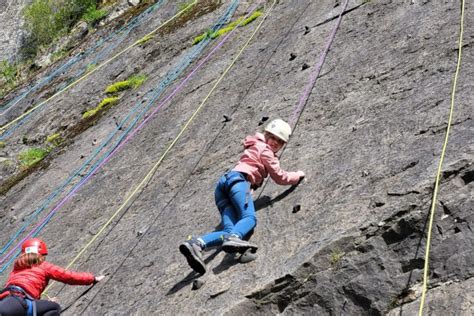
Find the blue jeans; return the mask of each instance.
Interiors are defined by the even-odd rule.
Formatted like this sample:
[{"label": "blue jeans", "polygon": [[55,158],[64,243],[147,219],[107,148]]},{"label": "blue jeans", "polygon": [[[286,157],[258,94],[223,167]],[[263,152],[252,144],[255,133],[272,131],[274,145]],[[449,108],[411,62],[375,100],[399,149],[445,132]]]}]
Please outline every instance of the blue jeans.
[{"label": "blue jeans", "polygon": [[220,178],[215,190],[215,201],[221,216],[221,224],[224,230],[208,233],[200,238],[204,241],[206,247],[218,246],[222,244],[223,239],[222,235],[235,234],[242,238],[250,232],[256,225],[255,207],[250,192],[250,184],[242,173],[235,171],[230,171]]}]

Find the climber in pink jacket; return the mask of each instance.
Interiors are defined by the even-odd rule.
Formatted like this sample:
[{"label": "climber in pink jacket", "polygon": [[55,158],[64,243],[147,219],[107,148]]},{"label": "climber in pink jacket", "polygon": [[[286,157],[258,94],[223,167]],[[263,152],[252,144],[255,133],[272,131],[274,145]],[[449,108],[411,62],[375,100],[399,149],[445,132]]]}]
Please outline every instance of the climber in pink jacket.
[{"label": "climber in pink jacket", "polygon": [[256,225],[255,207],[250,195],[251,189],[255,189],[261,186],[265,178],[269,175],[279,185],[294,185],[303,179],[305,175],[303,171],[289,172],[281,170],[279,160],[276,154],[288,141],[291,131],[289,124],[280,119],[272,120],[266,127],[264,134],[258,133],[254,136],[247,136],[244,141],[244,152],[236,166],[220,178],[215,190],[215,201],[221,215],[223,230],[209,233],[197,238],[192,236],[180,245],[179,250],[186,258],[192,269],[201,274],[206,273],[206,265],[203,259],[204,248],[222,245],[224,251],[232,253],[237,252],[244,252],[253,246],[247,241],[242,240]]}]

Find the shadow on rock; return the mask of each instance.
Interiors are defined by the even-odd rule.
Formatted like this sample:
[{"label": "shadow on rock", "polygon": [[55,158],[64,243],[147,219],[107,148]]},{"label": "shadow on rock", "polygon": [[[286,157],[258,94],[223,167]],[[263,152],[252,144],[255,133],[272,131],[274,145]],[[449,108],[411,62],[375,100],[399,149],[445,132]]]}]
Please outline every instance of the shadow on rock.
[{"label": "shadow on rock", "polygon": [[[192,271],[183,279],[174,285],[166,294],[166,296],[168,296],[176,293],[193,282],[194,280],[200,278],[198,277],[202,276],[194,271]],[[204,260],[206,264],[207,264],[216,257],[221,250],[222,249],[217,249],[216,251],[209,256]]]},{"label": "shadow on rock", "polygon": [[[257,211],[273,204],[280,201],[286,197],[295,190],[298,184],[292,186],[274,198],[265,195],[260,197],[254,201],[255,208]],[[219,265],[212,269],[213,273],[217,275],[227,270],[231,267],[239,263],[239,261],[235,258],[235,254],[226,254],[223,259]],[[166,295],[167,296],[174,294],[190,284],[196,279],[201,276],[197,273],[193,271],[183,279],[176,284],[170,289]],[[207,264],[217,256],[221,249],[219,248],[213,253],[204,260],[206,264]],[[243,237],[244,240],[249,240],[255,230],[253,230]],[[221,230],[222,228],[220,223],[214,230]]]},{"label": "shadow on rock", "polygon": [[[419,257],[420,255],[420,250],[424,250],[422,248],[422,243],[427,233],[427,229],[430,215],[431,214],[427,213],[424,222],[423,227],[421,231],[423,232],[420,236],[417,244],[415,253],[413,259],[410,261],[415,262],[418,260],[421,260],[421,264],[424,265],[425,259],[424,261],[423,253],[421,253],[421,258]],[[411,269],[408,276],[406,285],[402,292],[398,298],[398,299],[402,299],[404,297],[409,296],[411,291],[410,287],[413,282],[413,273],[414,269]],[[403,304],[400,307],[400,316],[404,315]]]},{"label": "shadow on rock", "polygon": [[269,206],[271,206],[275,203],[280,201],[285,198],[291,193],[295,190],[298,185],[298,184],[294,185],[293,185],[289,188],[274,198],[273,199],[269,196],[265,195],[261,196],[254,201],[254,204],[256,211],[260,210]]},{"label": "shadow on rock", "polygon": [[231,267],[239,263],[236,258],[236,255],[234,254],[229,253],[227,254],[226,254],[220,264],[211,270],[217,275],[227,270]]}]

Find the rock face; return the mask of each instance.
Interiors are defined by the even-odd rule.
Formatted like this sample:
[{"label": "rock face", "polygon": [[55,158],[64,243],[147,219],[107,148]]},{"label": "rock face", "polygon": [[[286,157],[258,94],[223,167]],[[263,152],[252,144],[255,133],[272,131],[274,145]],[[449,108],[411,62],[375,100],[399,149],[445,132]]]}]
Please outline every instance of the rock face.
[{"label": "rock face", "polygon": [[[33,1],[31,0],[5,0],[0,3],[0,42],[1,46],[0,55],[0,60],[6,60],[13,61],[17,56],[17,54],[22,44],[22,40],[25,33],[23,28],[24,22],[22,14],[22,10]],[[124,0],[120,1],[115,1],[106,7],[113,13],[107,18],[108,22],[122,15],[128,8],[139,5],[141,1],[139,0]],[[72,32],[72,38],[66,39],[69,45],[77,45],[75,37],[82,39],[82,34],[87,31],[87,24],[84,31],[84,26],[85,22],[80,22]],[[37,65],[41,67],[43,65]]]},{"label": "rock face", "polygon": [[[461,5],[447,1],[351,1],[312,93],[280,161],[285,170],[305,170],[306,182],[291,188],[279,186],[270,181],[252,195],[256,201],[258,222],[252,241],[259,245],[257,260],[244,265],[215,248],[205,253],[209,271],[198,281],[177,248],[189,234],[200,235],[215,229],[220,219],[212,197],[218,178],[236,163],[242,150],[240,141],[273,118],[289,119],[334,26],[342,1],[280,1],[227,76],[207,99],[210,90],[262,18],[240,28],[188,79],[170,100],[162,103],[200,62],[194,62],[153,106],[161,108],[92,178],[66,201],[39,235],[50,244],[49,261],[65,266],[93,239],[72,269],[106,273],[106,279],[85,293],[83,288],[54,284],[48,295],[58,297],[67,314],[203,314],[414,315],[419,309],[429,211],[432,202],[434,182],[448,118],[453,77],[456,69]],[[133,49],[47,104],[12,134],[2,152],[12,158],[26,146],[21,139],[40,139],[59,131],[67,136],[72,126],[81,125],[80,114],[103,99],[105,86],[136,73],[145,73],[149,78],[141,88],[120,94],[121,102],[51,153],[46,162],[1,196],[1,246],[30,218],[38,205],[79,167],[135,105],[149,101],[149,92],[192,48],[192,39],[208,30],[226,10],[231,1],[199,1],[197,7],[144,44]],[[433,228],[425,315],[473,315],[473,282],[474,134],[472,85],[474,57],[472,50],[474,9],[467,3],[461,72],[458,78],[452,127],[442,171]],[[152,13],[154,18],[130,34],[116,52],[139,39],[177,12],[177,5],[172,1]],[[7,122],[54,93],[63,81],[58,80],[37,93],[28,96],[3,119]],[[28,228],[29,233],[67,194],[62,192]],[[167,149],[203,100],[207,101],[171,149]],[[256,1],[242,1],[233,19],[247,12]],[[145,178],[145,185],[127,203],[123,204]],[[213,40],[200,61],[222,38]],[[78,69],[74,67],[61,79],[66,80]],[[91,34],[84,47],[98,41]],[[8,270],[1,274],[0,281],[6,280]],[[273,0],[263,6],[267,11]]]},{"label": "rock face", "polygon": [[1,47],[0,54],[0,60],[11,60],[19,50],[24,32],[23,34],[22,27],[24,22],[22,16],[22,9],[32,1],[30,0],[5,0],[1,2],[0,9],[0,43]]}]

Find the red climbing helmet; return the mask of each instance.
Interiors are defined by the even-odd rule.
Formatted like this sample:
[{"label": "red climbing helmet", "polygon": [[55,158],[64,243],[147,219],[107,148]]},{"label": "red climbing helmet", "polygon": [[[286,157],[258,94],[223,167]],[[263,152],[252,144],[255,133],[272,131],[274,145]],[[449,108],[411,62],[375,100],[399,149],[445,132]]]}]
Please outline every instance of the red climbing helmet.
[{"label": "red climbing helmet", "polygon": [[25,241],[22,246],[22,253],[26,253],[26,254],[30,253],[34,253],[43,255],[47,255],[48,253],[47,247],[45,243],[41,239],[37,238],[33,238]]}]

